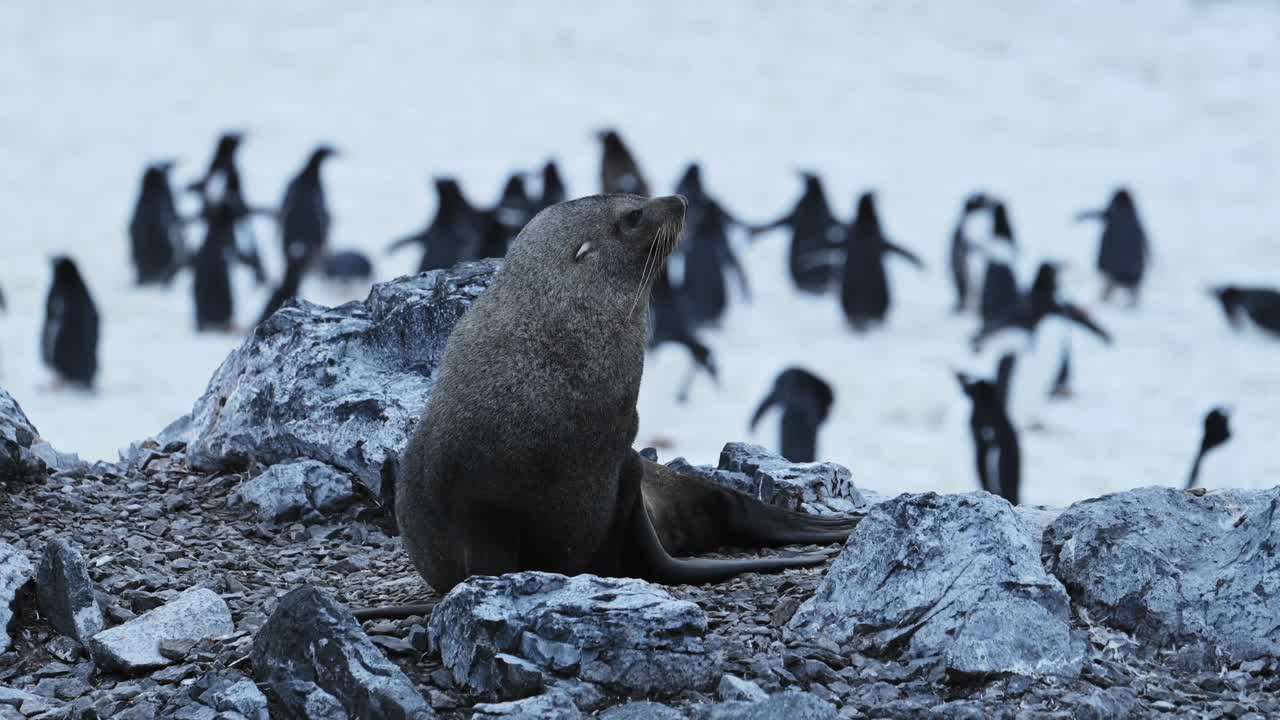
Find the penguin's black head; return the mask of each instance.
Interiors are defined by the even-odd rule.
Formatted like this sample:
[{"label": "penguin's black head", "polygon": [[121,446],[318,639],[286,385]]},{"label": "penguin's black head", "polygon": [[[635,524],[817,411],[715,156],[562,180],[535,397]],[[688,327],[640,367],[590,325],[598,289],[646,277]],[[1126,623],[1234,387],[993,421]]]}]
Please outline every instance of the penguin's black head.
[{"label": "penguin's black head", "polygon": [[1130,192],[1127,187],[1121,186],[1115,190],[1107,211],[1108,215],[1120,211],[1132,211],[1134,207],[1134,202]]},{"label": "penguin's black head", "polygon": [[596,136],[603,144],[606,149],[622,148],[623,144],[622,140],[618,132],[612,128],[605,128],[597,131]]},{"label": "penguin's black head", "polygon": [[544,184],[561,184],[560,175],[557,164],[554,160],[550,160],[543,166],[542,175]]},{"label": "penguin's black head", "polygon": [[438,177],[434,182],[441,208],[456,208],[467,204],[461,190],[460,185],[456,179],[449,177]]},{"label": "penguin's black head", "polygon": [[701,176],[700,165],[696,162],[691,162],[688,166],[681,179],[677,184],[681,185],[687,184],[697,189],[701,187]]},{"label": "penguin's black head", "polygon": [[1204,437],[1202,442],[1204,450],[1215,448],[1227,442],[1231,436],[1229,425],[1229,410],[1224,407],[1215,407],[1204,417]]},{"label": "penguin's black head", "polygon": [[975,407],[1000,407],[1000,391],[996,384],[988,380],[977,379],[965,373],[956,372],[955,376],[965,394],[970,397]]},{"label": "penguin's black head", "polygon": [[70,257],[62,255],[52,257],[51,261],[54,273],[54,285],[73,286],[77,286],[83,284],[77,265]]},{"label": "penguin's black head", "polygon": [[325,160],[338,154],[338,151],[333,147],[327,144],[321,144],[313,150],[309,159],[309,165],[318,166]]},{"label": "penguin's black head", "polygon": [[500,204],[505,205],[522,205],[528,203],[528,197],[523,174],[518,172],[512,174],[508,179],[502,191]]},{"label": "penguin's black head", "polygon": [[1040,264],[1032,286],[1032,293],[1035,295],[1052,295],[1056,294],[1058,287],[1057,278],[1057,274],[1060,268],[1060,263],[1045,261]]},{"label": "penguin's black head", "polygon": [[817,174],[810,171],[806,171],[802,170],[797,172],[804,184],[804,191],[806,194],[815,193],[820,193],[822,190],[820,179]]},{"label": "penguin's black head", "polygon": [[966,213],[971,213],[985,208],[989,206],[990,200],[984,192],[975,192],[967,197],[963,208]]},{"label": "penguin's black head", "polygon": [[152,163],[149,167],[149,170],[153,170],[162,175],[167,175],[176,164],[176,161],[172,159],[166,159]]},{"label": "penguin's black head", "polygon": [[874,193],[871,191],[866,191],[860,195],[857,204],[856,215],[861,216],[865,214],[870,217],[874,217],[876,213],[874,201]]},{"label": "penguin's black head", "polygon": [[244,133],[240,131],[229,131],[223,133],[220,137],[215,150],[215,158],[214,162],[219,165],[231,162],[236,151],[244,139]]},{"label": "penguin's black head", "polygon": [[1211,294],[1215,296],[1219,302],[1231,325],[1238,328],[1242,322],[1236,313],[1242,298],[1242,294],[1239,287],[1228,285],[1226,286],[1220,286],[1212,289]]}]

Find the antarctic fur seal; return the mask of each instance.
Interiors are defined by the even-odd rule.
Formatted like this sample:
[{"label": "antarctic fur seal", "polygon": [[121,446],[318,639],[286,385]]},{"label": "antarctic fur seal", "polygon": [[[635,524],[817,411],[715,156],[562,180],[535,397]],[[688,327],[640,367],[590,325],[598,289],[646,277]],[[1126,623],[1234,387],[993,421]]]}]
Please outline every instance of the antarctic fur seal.
[{"label": "antarctic fur seal", "polygon": [[398,471],[394,508],[403,543],[419,574],[440,594],[470,576],[528,570],[638,577],[668,584],[711,582],[741,573],[813,565],[827,559],[825,554],[743,560],[679,559],[672,557],[730,543],[756,545],[843,541],[858,519],[824,518],[772,508],[749,496],[677,472],[642,458],[632,447],[639,423],[636,405],[643,368],[649,286],[680,235],[686,203],[679,195],[650,199],[628,193],[584,197],[543,210],[520,232],[493,284],[464,315],[450,336],[431,396]]}]

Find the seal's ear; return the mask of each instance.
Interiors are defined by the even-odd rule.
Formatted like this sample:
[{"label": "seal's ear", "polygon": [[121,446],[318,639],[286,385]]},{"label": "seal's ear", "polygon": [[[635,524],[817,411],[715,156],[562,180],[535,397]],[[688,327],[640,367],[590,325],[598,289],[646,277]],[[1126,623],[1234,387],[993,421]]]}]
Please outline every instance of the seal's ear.
[{"label": "seal's ear", "polygon": [[593,252],[595,249],[594,242],[588,241],[580,245],[575,254],[574,261],[580,261]]}]

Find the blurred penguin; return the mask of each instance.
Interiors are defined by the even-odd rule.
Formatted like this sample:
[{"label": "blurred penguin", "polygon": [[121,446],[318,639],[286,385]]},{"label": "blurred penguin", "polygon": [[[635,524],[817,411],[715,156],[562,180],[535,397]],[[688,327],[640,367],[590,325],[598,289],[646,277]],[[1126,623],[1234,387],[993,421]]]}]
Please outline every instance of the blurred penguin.
[{"label": "blurred penguin", "polygon": [[309,268],[313,260],[327,251],[331,220],[320,172],[324,162],[338,153],[328,144],[321,144],[312,151],[303,167],[287,185],[279,212],[279,227],[282,250],[287,270],[305,258],[302,268]]},{"label": "blurred penguin", "polygon": [[1188,478],[1186,489],[1190,489],[1196,486],[1199,480],[1203,460],[1210,451],[1225,444],[1231,437],[1229,425],[1229,409],[1218,407],[1212,409],[1204,418],[1202,439]]},{"label": "blurred penguin", "polygon": [[73,260],[65,256],[58,256],[53,259],[53,281],[47,297],[45,318],[42,331],[41,354],[43,362],[57,374],[57,384],[67,384],[87,389],[92,388],[98,368],[97,351],[99,336],[99,316],[94,302]]},{"label": "blurred penguin", "polygon": [[729,219],[717,201],[708,199],[700,213],[698,223],[688,235],[684,257],[684,282],[679,293],[688,300],[689,321],[693,327],[716,326],[720,324],[728,303],[726,274],[731,271],[737,276],[744,299],[750,296],[750,290],[745,273],[730,245],[728,235]]},{"label": "blurred penguin", "polygon": [[1102,210],[1083,211],[1077,215],[1077,220],[1101,219],[1104,223],[1097,261],[1097,266],[1104,278],[1103,302],[1107,302],[1117,288],[1129,291],[1131,307],[1137,304],[1140,288],[1150,257],[1150,250],[1147,237],[1138,216],[1135,204],[1128,189],[1121,187],[1115,191],[1108,206]]},{"label": "blurred penguin", "polygon": [[1280,291],[1267,288],[1227,285],[1214,288],[1211,292],[1218,300],[1232,328],[1238,331],[1252,328],[1274,337],[1280,336]]},{"label": "blurred penguin", "polygon": [[129,226],[131,245],[131,255],[136,272],[136,285],[168,284],[184,260],[185,252],[183,228],[169,180],[169,172],[174,163],[170,160],[149,165],[144,172],[138,197]]},{"label": "blurred penguin", "polygon": [[234,303],[226,251],[227,243],[234,243],[235,228],[237,213],[235,208],[223,203],[214,203],[205,205],[202,214],[206,232],[204,241],[193,258],[193,292],[197,332],[216,331],[230,333],[233,329]]},{"label": "blurred penguin", "polygon": [[748,427],[753,432],[764,413],[774,405],[780,406],[782,412],[780,437],[781,455],[791,462],[816,462],[816,441],[820,426],[827,418],[834,400],[833,389],[825,380],[802,368],[790,367],[781,372],[776,378],[770,392],[762,401],[754,412]]},{"label": "blurred penguin", "polygon": [[563,202],[567,199],[567,191],[562,179],[557,165],[554,160],[550,160],[543,167],[541,175],[541,183],[540,196],[533,214],[553,205]]},{"label": "blurred penguin", "polygon": [[1058,272],[1061,265],[1050,262],[1041,262],[1030,292],[1019,295],[1012,311],[989,324],[985,324],[971,340],[975,350],[980,350],[983,345],[996,335],[1009,331],[1026,336],[1030,342],[1042,322],[1047,318],[1054,317],[1063,319],[1085,328],[1105,343],[1111,343],[1111,336],[1094,321],[1090,315],[1077,306],[1060,298],[1058,292]]},{"label": "blurred penguin", "polygon": [[678,402],[685,403],[698,369],[704,370],[714,382],[718,382],[718,373],[710,349],[698,339],[692,328],[685,302],[672,287],[664,269],[657,272],[650,294],[648,349],[653,349],[665,343],[674,343],[684,347],[691,353],[692,363],[688,373],[677,389],[676,398]]},{"label": "blurred penguin", "polygon": [[980,251],[986,257],[987,263],[981,289],[980,316],[984,324],[994,325],[1015,311],[1019,293],[1014,269],[1017,257],[1017,247],[1004,203],[992,200],[990,209],[992,216],[992,236],[982,247]]},{"label": "blurred penguin", "polygon": [[976,283],[986,269],[980,266],[975,266],[975,259],[985,263],[985,259],[975,250],[973,237],[982,231],[975,233],[974,224],[989,214],[989,199],[984,193],[975,192],[966,199],[952,234],[949,250],[949,263],[956,299],[953,312],[960,313],[976,304],[980,289]]},{"label": "blurred penguin", "polygon": [[481,257],[492,258],[504,257],[511,243],[531,218],[537,209],[528,195],[523,174],[514,172],[506,182],[495,206],[481,214],[484,227],[484,239],[482,244]]},{"label": "blurred penguin", "polygon": [[298,297],[301,281],[308,270],[313,261],[313,255],[306,252],[299,256],[290,256],[287,260],[285,272],[281,282],[275,289],[261,312],[256,324],[260,324],[264,322],[289,300]]},{"label": "blurred penguin", "polygon": [[1019,503],[1021,459],[1018,435],[1008,415],[1007,410],[1010,381],[1015,361],[1012,354],[1001,357],[996,381],[982,380],[957,372],[956,377],[972,404],[970,426],[975,452],[975,462],[980,488],[1002,497],[1015,506]]},{"label": "blurred penguin", "polygon": [[859,197],[854,221],[846,231],[841,292],[841,304],[848,322],[853,329],[861,331],[884,321],[891,306],[889,282],[883,259],[885,254],[893,253],[903,257],[919,269],[923,267],[923,263],[916,255],[885,238],[878,217],[872,192],[865,192]]},{"label": "blurred penguin", "polygon": [[253,214],[275,215],[274,213],[252,209],[245,198],[240,175],[236,161],[236,153],[244,138],[244,134],[240,132],[227,132],[220,136],[208,169],[203,177],[189,184],[187,189],[200,195],[203,206],[207,207],[217,203],[231,210],[234,225],[232,233],[226,237],[227,243],[224,249],[230,259],[241,262],[251,269],[258,284],[265,284],[266,278],[252,224]]},{"label": "blurred penguin", "polygon": [[833,278],[837,276],[832,262],[814,262],[814,256],[841,247],[844,240],[844,230],[831,211],[820,179],[812,173],[802,172],[801,177],[804,183],[804,188],[801,196],[791,211],[777,220],[750,228],[750,235],[754,236],[777,228],[788,227],[791,231],[791,243],[789,251],[789,271],[794,284],[802,293],[821,294],[828,290]]},{"label": "blurred penguin", "polygon": [[407,245],[416,244],[423,246],[423,254],[417,272],[448,268],[461,261],[479,259],[481,255],[484,228],[482,217],[465,198],[457,181],[451,178],[442,177],[434,180],[437,197],[437,208],[431,223],[423,230],[395,241],[389,245],[386,252],[391,253]]},{"label": "blurred penguin", "polygon": [[333,283],[349,285],[368,282],[373,276],[373,266],[368,257],[359,251],[351,250],[329,251],[321,258],[321,266],[324,277]]},{"label": "blurred penguin", "polygon": [[602,193],[630,193],[648,197],[650,193],[648,184],[632,155],[618,133],[613,129],[603,129],[596,134],[602,145],[601,176]]}]

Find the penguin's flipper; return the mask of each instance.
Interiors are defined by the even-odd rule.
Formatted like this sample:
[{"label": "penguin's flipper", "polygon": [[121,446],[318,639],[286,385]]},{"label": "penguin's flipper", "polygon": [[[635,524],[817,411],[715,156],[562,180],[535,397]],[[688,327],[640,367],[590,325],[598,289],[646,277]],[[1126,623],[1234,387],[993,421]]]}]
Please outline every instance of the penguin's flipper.
[{"label": "penguin's flipper", "polygon": [[1012,376],[1016,361],[1016,355],[1012,353],[1007,353],[1000,358],[997,369],[996,384],[998,394],[998,398],[1002,408],[1008,408],[1008,398],[1012,380]]},{"label": "penguin's flipper", "polygon": [[785,226],[791,226],[794,222],[794,211],[784,215],[780,218],[774,221],[756,225],[745,225],[749,238],[753,239],[760,235]]},{"label": "penguin's flipper", "polygon": [[924,270],[925,266],[924,262],[918,256],[901,246],[886,240],[884,242],[884,251],[890,253],[896,254],[908,261],[918,269]]},{"label": "penguin's flipper", "polygon": [[1106,215],[1105,210],[1084,210],[1076,213],[1073,219],[1077,222],[1080,222],[1090,220],[1096,220],[1105,219]]},{"label": "penguin's flipper", "polygon": [[422,233],[415,233],[392,241],[386,248],[385,253],[390,254],[395,252],[406,246],[416,243],[421,243],[425,244],[425,235]]},{"label": "penguin's flipper", "polygon": [[1063,317],[1085,328],[1091,332],[1105,343],[1109,345],[1112,341],[1111,336],[1102,328],[1097,324],[1093,320],[1084,310],[1070,303],[1063,303],[1054,311]]},{"label": "penguin's flipper", "polygon": [[773,405],[781,403],[781,399],[775,386],[771,391],[761,402],[754,412],[749,423],[749,431],[754,432],[756,426],[766,411]]}]

